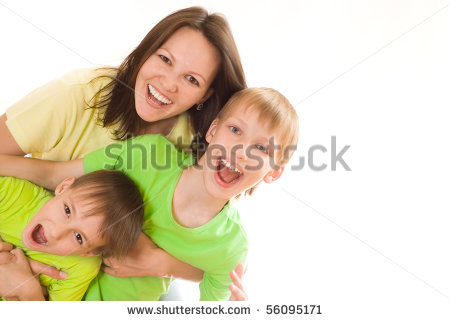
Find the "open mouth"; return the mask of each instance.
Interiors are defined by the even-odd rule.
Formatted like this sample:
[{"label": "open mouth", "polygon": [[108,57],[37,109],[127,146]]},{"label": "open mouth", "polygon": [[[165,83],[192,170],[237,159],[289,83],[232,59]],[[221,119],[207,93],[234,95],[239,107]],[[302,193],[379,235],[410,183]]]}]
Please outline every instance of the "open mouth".
[{"label": "open mouth", "polygon": [[33,230],[31,234],[31,239],[35,242],[41,245],[47,246],[48,244],[48,242],[45,236],[44,227],[43,229],[42,225],[38,224]]},{"label": "open mouth", "polygon": [[148,96],[148,100],[153,104],[159,106],[165,106],[173,103],[172,102],[172,101],[160,94],[154,87],[149,84],[148,84],[147,88]]},{"label": "open mouth", "polygon": [[229,161],[223,158],[220,158],[218,162],[217,169],[217,173],[218,177],[224,184],[225,185],[232,185],[238,182],[243,175],[243,173],[229,162]]}]

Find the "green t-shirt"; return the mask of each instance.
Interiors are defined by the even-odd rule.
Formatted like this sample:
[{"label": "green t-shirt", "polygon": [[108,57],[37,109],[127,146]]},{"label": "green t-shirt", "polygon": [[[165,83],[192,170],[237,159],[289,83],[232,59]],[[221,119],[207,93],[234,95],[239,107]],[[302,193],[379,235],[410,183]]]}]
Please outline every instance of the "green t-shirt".
[{"label": "green t-shirt", "polygon": [[75,300],[81,300],[92,279],[96,276],[100,268],[101,260],[99,257],[83,257],[74,255],[65,257],[41,252],[33,251],[24,247],[21,237],[23,231],[28,223],[41,207],[53,197],[51,193],[42,188],[27,181],[11,177],[0,177],[0,236],[6,242],[12,243],[15,246],[22,249],[29,258],[36,260],[55,267],[67,273],[68,277],[63,280],[58,280],[42,274],[40,276],[40,283],[47,287],[50,300],[58,301]]},{"label": "green t-shirt", "polygon": [[[174,220],[172,212],[172,200],[175,189],[184,168],[193,164],[192,155],[180,152],[174,145],[161,135],[144,135],[125,141],[112,144],[87,155],[84,160],[84,171],[89,172],[101,169],[114,169],[123,171],[136,182],[143,196],[145,207],[143,231],[160,247],[175,257],[205,271],[200,287],[200,300],[228,300],[230,293],[228,287],[231,283],[229,273],[240,263],[245,263],[248,246],[247,236],[241,224],[239,215],[236,209],[228,203],[224,207],[212,220],[197,228],[185,228]],[[170,282],[168,278],[142,277],[119,278],[100,272],[98,276],[91,284],[86,294],[85,300],[158,300],[161,294],[166,293]]]}]

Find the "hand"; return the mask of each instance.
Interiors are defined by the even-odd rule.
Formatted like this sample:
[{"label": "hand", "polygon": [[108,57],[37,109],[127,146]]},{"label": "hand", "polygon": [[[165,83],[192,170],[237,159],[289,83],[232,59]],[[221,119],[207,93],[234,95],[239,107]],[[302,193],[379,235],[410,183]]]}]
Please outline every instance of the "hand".
[{"label": "hand", "polygon": [[1,261],[5,263],[0,264],[0,296],[4,296],[8,300],[45,300],[41,291],[41,287],[38,280],[34,276],[27,259],[21,249],[14,249],[8,253],[4,251],[0,252]]},{"label": "hand", "polygon": [[[37,261],[28,258],[29,263],[32,271],[34,275],[44,274],[56,279],[63,279],[67,277],[67,273],[60,271],[53,267]],[[11,257],[10,251],[13,250],[13,245],[9,243],[2,241],[0,236],[0,264],[10,261]]]},{"label": "hand", "polygon": [[152,276],[161,277],[166,276],[165,269],[159,264],[157,264],[159,254],[164,251],[156,246],[156,244],[148,237],[143,233],[141,233],[136,243],[126,257],[121,260],[119,260],[112,258],[105,258],[103,261],[105,265],[101,267],[103,271],[113,276],[122,277],[129,277]]},{"label": "hand", "polygon": [[238,264],[235,270],[231,271],[230,274],[233,284],[230,285],[229,288],[231,292],[231,297],[230,295],[229,301],[247,301],[248,297],[245,291],[244,290],[242,282],[243,277],[247,269],[247,265],[245,266],[245,270],[242,264]]},{"label": "hand", "polygon": [[104,259],[105,266],[102,267],[103,271],[113,276],[122,277],[138,277],[142,276],[171,277],[180,278],[196,282],[200,282],[203,277],[203,271],[193,266],[179,260],[160,248],[145,234],[141,233],[135,245],[126,257],[122,260],[118,260],[110,258]]}]

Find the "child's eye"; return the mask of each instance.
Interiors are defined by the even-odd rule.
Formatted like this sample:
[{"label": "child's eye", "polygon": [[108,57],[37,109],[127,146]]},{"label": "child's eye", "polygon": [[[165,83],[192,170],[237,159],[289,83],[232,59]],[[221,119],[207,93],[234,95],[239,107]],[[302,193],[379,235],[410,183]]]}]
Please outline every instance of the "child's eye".
[{"label": "child's eye", "polygon": [[229,126],[229,130],[230,129],[232,133],[237,134],[239,135],[240,133],[240,131],[237,127],[233,126]]},{"label": "child's eye", "polygon": [[166,63],[170,65],[172,64],[170,59],[165,56],[160,54],[161,55],[158,55],[161,59],[162,60]]},{"label": "child's eye", "polygon": [[64,209],[67,216],[70,217],[71,212],[69,207],[66,205],[64,205]]},{"label": "child's eye", "polygon": [[265,153],[267,153],[267,148],[265,146],[257,144],[256,147],[257,149]]},{"label": "child's eye", "polygon": [[199,86],[199,82],[196,79],[196,78],[190,75],[187,75],[186,78],[188,81],[197,86]]},{"label": "child's eye", "polygon": [[78,243],[81,245],[83,244],[83,240],[81,235],[79,233],[75,232],[74,235],[75,233],[75,237]]}]

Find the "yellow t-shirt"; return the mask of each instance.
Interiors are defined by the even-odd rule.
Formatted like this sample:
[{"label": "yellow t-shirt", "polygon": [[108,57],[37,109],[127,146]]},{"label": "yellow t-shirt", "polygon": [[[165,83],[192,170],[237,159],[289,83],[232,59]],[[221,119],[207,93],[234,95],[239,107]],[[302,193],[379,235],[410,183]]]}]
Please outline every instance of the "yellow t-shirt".
[{"label": "yellow t-shirt", "polygon": [[[7,110],[7,120],[6,124],[15,140],[25,153],[37,158],[58,161],[77,159],[114,141],[113,133],[116,127],[110,127],[104,128],[98,120],[100,109],[87,107],[96,103],[92,99],[98,91],[110,82],[110,77],[103,77],[93,82],[89,82],[94,78],[101,75],[115,76],[115,71],[94,69],[80,69],[71,72],[33,91]],[[193,130],[187,113],[183,113],[178,118],[174,127],[167,137],[180,148],[179,142],[188,147],[193,135]],[[181,142],[178,137],[182,138]]]}]

